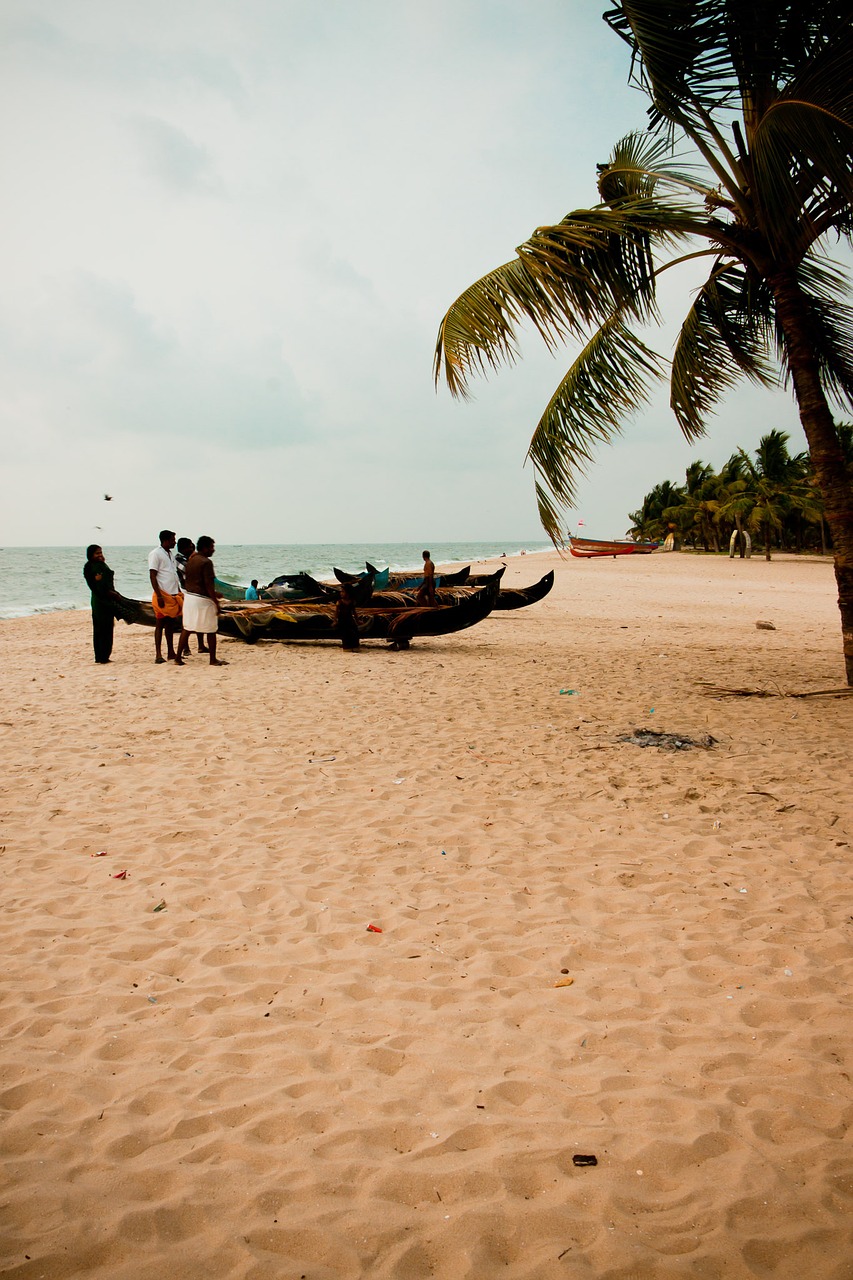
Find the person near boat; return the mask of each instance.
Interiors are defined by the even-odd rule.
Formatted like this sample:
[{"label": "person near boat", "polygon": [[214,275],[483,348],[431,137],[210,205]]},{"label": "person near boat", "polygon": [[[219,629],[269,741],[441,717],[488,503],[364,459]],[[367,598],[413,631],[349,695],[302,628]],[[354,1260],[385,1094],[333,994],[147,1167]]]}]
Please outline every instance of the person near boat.
[{"label": "person near boat", "polygon": [[91,593],[94,659],[97,664],[105,664],[110,662],[113,645],[115,616],[113,602],[117,595],[114,588],[114,572],[106,563],[103,549],[98,544],[91,544],[86,551],[87,559],[83,569],[83,574]]},{"label": "person near boat", "polygon": [[250,601],[258,601],[260,597],[259,596],[258,579],[252,579],[250,585],[245,592],[245,600]]},{"label": "person near boat", "polygon": [[189,558],[186,564],[182,627],[175,665],[183,665],[183,654],[188,652],[190,634],[206,635],[210,666],[227,665],[216,657],[218,623],[220,607],[215,588],[215,574],[212,556],[215,550],[215,540],[206,534],[198,538],[196,550]]},{"label": "person near boat", "polygon": [[183,603],[182,589],[173,552],[176,544],[176,534],[169,530],[162,530],[159,535],[160,545],[150,552],[148,559],[149,573],[152,589],[152,603],[155,615],[155,663],[162,664],[165,660],[162,655],[162,638],[165,631],[168,660],[175,660],[174,636],[179,629]]},{"label": "person near boat", "polygon": [[360,649],[360,642],[353,587],[351,583],[343,583],[340,588],[339,596],[335,606],[335,617],[337,632],[341,639],[342,649],[350,651],[354,651]]},{"label": "person near boat", "polygon": [[424,575],[423,582],[417,593],[418,603],[435,607],[436,603],[435,586],[435,566],[432,560],[429,550],[424,550],[422,554],[424,563]]},{"label": "person near boat", "polygon": [[[196,549],[194,541],[186,536],[177,539],[177,545],[174,558],[182,592],[185,584],[185,574],[187,562]],[[204,635],[198,635],[198,653],[209,653],[204,641]]]}]

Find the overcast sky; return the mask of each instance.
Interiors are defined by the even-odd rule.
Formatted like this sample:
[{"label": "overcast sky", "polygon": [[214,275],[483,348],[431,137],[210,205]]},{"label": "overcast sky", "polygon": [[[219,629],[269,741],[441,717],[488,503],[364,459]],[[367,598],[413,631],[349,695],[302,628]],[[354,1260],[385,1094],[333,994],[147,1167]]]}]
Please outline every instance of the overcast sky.
[{"label": "overcast sky", "polygon": [[[5,545],[86,544],[101,524],[104,545],[149,543],[161,526],[214,534],[221,543],[487,540],[541,537],[525,447],[572,354],[553,359],[532,336],[522,364],[475,385],[475,400],[461,405],[433,386],[431,366],[438,320],[454,298],[479,276],[508,258],[535,227],[595,200],[595,167],[621,135],[644,124],[644,99],[626,86],[627,60],[621,43],[601,21],[602,0],[274,0],[4,0],[0,11],[3,208],[0,307],[0,426],[4,461],[0,540]],[[679,481],[693,457],[720,465],[739,443],[750,449],[773,426],[791,431],[794,448],[805,446],[789,398],[743,388],[730,396],[709,438],[693,450],[684,444],[662,394],[613,447],[600,452],[569,525],[581,518],[590,536],[621,536],[645,492],[663,478]],[[689,304],[688,281],[668,284],[679,317]],[[673,333],[656,338],[668,353]]]}]

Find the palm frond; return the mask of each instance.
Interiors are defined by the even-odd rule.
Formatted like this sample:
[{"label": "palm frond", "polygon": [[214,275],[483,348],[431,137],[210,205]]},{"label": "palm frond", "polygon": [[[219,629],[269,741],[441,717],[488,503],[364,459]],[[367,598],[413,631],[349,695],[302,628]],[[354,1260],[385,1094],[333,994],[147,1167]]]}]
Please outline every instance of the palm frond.
[{"label": "palm frond", "polygon": [[557,225],[540,227],[517,251],[518,258],[500,266],[468,288],[452,305],[440,324],[434,359],[434,374],[437,382],[443,373],[452,394],[465,398],[471,376],[516,361],[518,334],[523,321],[530,321],[550,348],[571,334],[582,336],[590,325],[602,323],[616,311],[644,321],[654,314],[655,272],[653,249],[689,237],[702,223],[694,205],[676,200],[648,199],[625,200],[616,210],[603,206],[571,213]]},{"label": "palm frond", "polygon": [[648,94],[652,104],[650,115],[654,124],[664,121],[683,127],[693,127],[703,112],[710,112],[732,100],[737,89],[726,39],[726,0],[622,0],[604,15],[604,19],[632,50],[632,80]]},{"label": "palm frond", "polygon": [[773,304],[769,290],[756,284],[739,264],[718,264],[699,293],[682,326],[673,356],[671,386],[671,405],[685,438],[693,441],[704,433],[707,420],[723,393],[744,376],[765,386],[777,385],[778,379],[769,358],[773,343]]},{"label": "palm frond", "polygon": [[545,288],[522,260],[516,258],[492,271],[469,287],[451,306],[440,323],[434,359],[434,375],[437,383],[443,370],[451,394],[464,398],[468,396],[468,383],[472,375],[515,362],[517,356],[516,335],[523,320],[531,321],[549,346],[567,335],[569,325],[557,299]]},{"label": "palm frond", "polygon": [[527,451],[536,473],[536,495],[542,526],[555,544],[561,544],[560,511],[575,498],[577,478],[593,460],[596,446],[610,441],[621,429],[622,422],[647,401],[652,383],[663,376],[666,363],[627,328],[621,315],[612,315],[586,344],[562,380],[538,424]]},{"label": "palm frond", "polygon": [[[800,15],[799,28],[792,31],[790,12],[769,29],[782,47],[787,37],[793,54],[799,46],[799,63],[790,62],[784,83],[772,82],[753,100],[753,110],[745,115],[755,188],[763,209],[765,232],[772,244],[789,248],[790,228],[803,213],[807,227],[814,208],[832,209],[843,218],[853,200],[853,77],[853,14],[848,5],[842,18],[837,6],[819,3]],[[750,67],[768,56],[766,48],[759,47],[750,60]]]},{"label": "palm frond", "polygon": [[709,194],[708,184],[698,181],[701,174],[696,165],[678,166],[673,164],[672,149],[667,140],[648,132],[635,131],[622,138],[614,147],[606,163],[597,166],[599,191],[603,203],[612,208],[618,207],[625,201],[654,198],[659,184],[693,190],[704,197]]}]

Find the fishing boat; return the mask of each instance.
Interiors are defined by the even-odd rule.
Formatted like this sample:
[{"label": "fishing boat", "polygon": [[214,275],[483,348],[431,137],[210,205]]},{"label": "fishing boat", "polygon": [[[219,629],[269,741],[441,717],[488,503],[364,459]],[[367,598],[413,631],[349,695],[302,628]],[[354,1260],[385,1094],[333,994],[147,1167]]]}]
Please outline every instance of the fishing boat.
[{"label": "fishing boat", "polygon": [[[487,617],[494,607],[499,588],[496,583],[475,591],[452,603],[431,607],[412,605],[376,607],[371,603],[357,611],[358,628],[360,639],[385,639],[407,648],[412,638],[439,636],[469,628]],[[283,640],[339,640],[334,602],[249,602],[242,605],[223,603],[219,619],[219,633],[253,643],[260,639]]]},{"label": "fishing boat", "polygon": [[[436,575],[435,586],[437,604],[446,604],[461,600],[468,591],[501,581],[507,567],[502,565],[491,574],[470,575],[470,566],[453,573]],[[374,591],[369,603],[376,607],[404,607],[407,600],[411,604],[417,603],[416,594],[423,582],[422,576],[412,578],[402,574],[391,574],[387,588],[382,586],[379,576],[374,581]],[[554,571],[549,571],[537,582],[527,587],[501,587],[495,606],[495,611],[515,610],[536,603],[547,595],[554,585]],[[335,574],[339,582],[361,583],[364,575],[347,574],[336,568]],[[368,564],[368,572],[373,571],[373,566]]]},{"label": "fishing boat", "polygon": [[[537,582],[527,587],[501,587],[495,607],[495,611],[514,610],[528,606],[544,598],[552,590],[554,583],[554,571],[549,571]],[[474,575],[469,580],[470,586],[479,586],[482,581],[482,575]]]},{"label": "fishing boat", "polygon": [[[377,588],[396,590],[417,590],[423,583],[423,573],[416,573],[392,572],[387,569],[382,572],[366,561],[367,571],[374,574]],[[437,573],[435,579],[435,587],[461,586],[467,583],[470,571],[470,565],[452,572]],[[342,580],[339,570],[335,570],[336,575]],[[384,582],[382,577],[384,573]]]},{"label": "fishing boat", "polygon": [[572,556],[579,558],[614,557],[622,555],[641,554],[648,554],[656,550],[659,546],[659,542],[634,542],[626,540],[605,541],[569,536],[570,550]]}]

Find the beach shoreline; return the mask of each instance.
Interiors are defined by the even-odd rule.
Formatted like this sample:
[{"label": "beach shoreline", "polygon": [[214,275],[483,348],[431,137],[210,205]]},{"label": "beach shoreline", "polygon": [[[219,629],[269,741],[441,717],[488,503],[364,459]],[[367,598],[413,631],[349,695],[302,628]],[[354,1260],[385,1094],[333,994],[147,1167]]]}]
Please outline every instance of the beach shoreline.
[{"label": "beach shoreline", "polygon": [[[509,560],[505,585],[528,585],[553,566],[556,587],[542,602],[396,654],[370,642],[356,655],[328,643],[221,643],[229,667],[154,665],[152,631],[117,623],[112,664],[93,664],[89,616],[83,609],[0,622],[4,707],[0,715],[0,838],[5,874],[5,969],[0,1006],[6,1190],[0,1271],[16,1277],[158,1280],[163,1277],[483,1280],[747,1278],[846,1280],[853,1255],[849,861],[853,829],[850,771],[853,700],[846,695],[832,562],[809,557],[739,560],[678,554],[586,561],[539,553]],[[714,743],[672,752],[623,741],[642,728]],[[768,696],[721,696],[719,689],[760,691]]]}]

